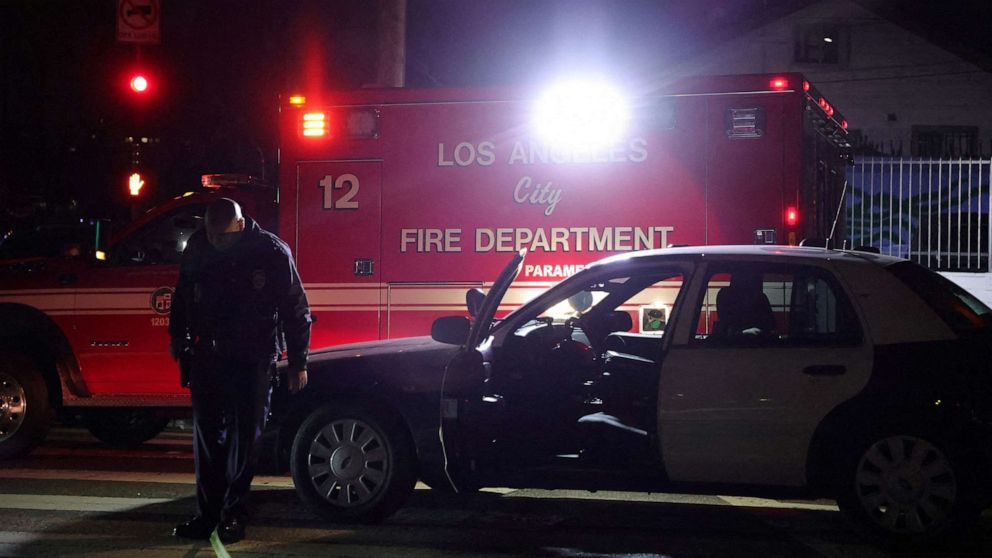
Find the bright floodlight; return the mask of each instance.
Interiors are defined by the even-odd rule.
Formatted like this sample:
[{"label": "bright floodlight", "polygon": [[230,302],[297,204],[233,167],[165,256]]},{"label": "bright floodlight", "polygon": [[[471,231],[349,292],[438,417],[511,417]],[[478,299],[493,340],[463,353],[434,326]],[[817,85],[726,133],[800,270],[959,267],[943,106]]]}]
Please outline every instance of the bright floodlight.
[{"label": "bright floodlight", "polygon": [[533,122],[537,136],[551,145],[568,149],[589,149],[608,145],[620,139],[625,131],[629,117],[629,110],[626,100],[619,90],[602,80],[575,79],[556,84],[539,98],[534,109]]}]

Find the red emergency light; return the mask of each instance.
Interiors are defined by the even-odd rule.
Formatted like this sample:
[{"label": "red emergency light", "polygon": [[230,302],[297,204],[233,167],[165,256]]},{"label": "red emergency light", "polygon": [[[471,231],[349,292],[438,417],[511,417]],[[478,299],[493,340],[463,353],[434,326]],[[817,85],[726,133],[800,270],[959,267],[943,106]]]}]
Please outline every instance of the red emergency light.
[{"label": "red emergency light", "polygon": [[775,77],[770,80],[769,84],[770,88],[777,91],[781,91],[786,89],[789,87],[789,83],[787,79],[783,77]]},{"label": "red emergency light", "polygon": [[312,113],[304,113],[302,117],[302,135],[309,137],[321,137],[327,135],[327,120],[326,115],[322,112],[316,112]]},{"label": "red emergency light", "polygon": [[786,225],[790,227],[794,227],[798,224],[799,220],[799,213],[797,208],[793,207],[787,207],[785,213],[785,217]]}]

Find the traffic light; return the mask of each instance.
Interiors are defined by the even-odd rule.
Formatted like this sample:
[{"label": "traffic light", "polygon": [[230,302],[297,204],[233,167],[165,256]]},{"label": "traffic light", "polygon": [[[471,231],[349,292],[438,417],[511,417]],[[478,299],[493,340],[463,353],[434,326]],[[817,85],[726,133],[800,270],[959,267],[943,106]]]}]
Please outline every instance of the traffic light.
[{"label": "traffic light", "polygon": [[128,186],[130,197],[136,197],[140,196],[141,191],[145,183],[144,177],[138,172],[132,172],[128,178]]},{"label": "traffic light", "polygon": [[116,79],[116,88],[124,100],[136,106],[144,106],[155,101],[160,96],[162,83],[159,73],[156,69],[145,64],[121,70]]},{"label": "traffic light", "polygon": [[129,82],[130,89],[137,94],[143,94],[147,92],[149,87],[149,82],[147,77],[140,73],[132,76]]}]

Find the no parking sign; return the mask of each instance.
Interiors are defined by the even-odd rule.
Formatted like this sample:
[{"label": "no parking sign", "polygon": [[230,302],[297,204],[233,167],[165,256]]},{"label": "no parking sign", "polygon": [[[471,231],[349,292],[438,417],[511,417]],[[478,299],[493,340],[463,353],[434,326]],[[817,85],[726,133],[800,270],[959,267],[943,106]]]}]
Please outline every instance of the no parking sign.
[{"label": "no parking sign", "polygon": [[159,0],[118,0],[117,19],[117,41],[122,42],[156,44],[160,44],[160,9]]}]

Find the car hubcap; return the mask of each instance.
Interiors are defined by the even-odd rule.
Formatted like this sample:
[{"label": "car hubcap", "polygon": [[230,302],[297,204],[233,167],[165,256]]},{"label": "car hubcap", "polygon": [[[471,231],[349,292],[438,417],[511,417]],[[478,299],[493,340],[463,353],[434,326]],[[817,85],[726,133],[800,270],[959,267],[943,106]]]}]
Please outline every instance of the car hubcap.
[{"label": "car hubcap", "polygon": [[901,533],[923,533],[942,523],[950,514],[956,499],[957,490],[956,479],[949,461],[943,452],[925,440],[909,436],[897,436],[884,439],[876,443],[867,450],[859,462],[855,478],[858,498],[870,517],[879,525],[889,531]]},{"label": "car hubcap", "polygon": [[27,404],[24,389],[18,381],[8,374],[0,373],[0,444],[16,434],[24,420]]},{"label": "car hubcap", "polygon": [[323,498],[334,505],[345,507],[359,506],[370,501],[382,491],[389,464],[385,442],[367,423],[353,419],[341,419],[326,425],[314,438],[310,446],[308,455],[309,475],[314,486]]}]

